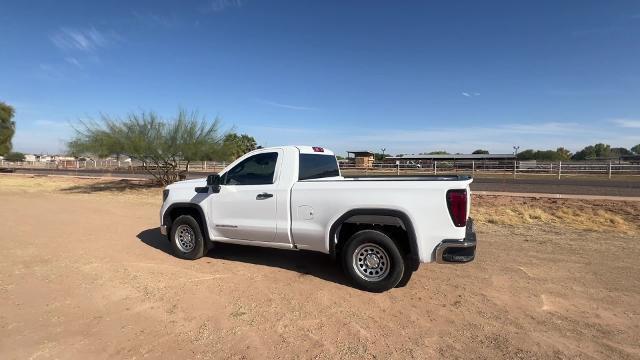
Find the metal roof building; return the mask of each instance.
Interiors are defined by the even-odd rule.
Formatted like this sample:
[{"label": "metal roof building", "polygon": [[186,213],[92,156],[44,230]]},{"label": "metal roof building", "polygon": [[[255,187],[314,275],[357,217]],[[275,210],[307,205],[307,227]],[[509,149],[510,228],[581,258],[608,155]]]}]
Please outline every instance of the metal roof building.
[{"label": "metal roof building", "polygon": [[501,160],[515,160],[516,156],[513,154],[423,154],[419,155],[409,154],[404,155],[386,157],[384,161],[393,161],[391,162],[400,161],[402,162],[407,161],[451,161],[494,160],[492,161]]}]

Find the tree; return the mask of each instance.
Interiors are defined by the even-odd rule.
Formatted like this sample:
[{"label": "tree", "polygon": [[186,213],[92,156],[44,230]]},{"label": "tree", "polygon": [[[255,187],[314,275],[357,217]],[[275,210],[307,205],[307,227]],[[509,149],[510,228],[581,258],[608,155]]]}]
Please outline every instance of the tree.
[{"label": "tree", "polygon": [[638,155],[640,155],[640,144],[636,145],[630,148],[630,150],[634,153]]},{"label": "tree", "polygon": [[577,160],[582,160],[611,157],[611,150],[610,145],[601,143],[599,143],[594,145],[590,145],[581,150],[577,152],[573,155],[572,159]]},{"label": "tree", "polygon": [[449,155],[449,153],[448,152],[443,150],[438,150],[440,151],[433,151],[428,153],[428,155]]},{"label": "tree", "polygon": [[633,153],[629,150],[623,147],[618,147],[614,148],[611,148],[611,155],[615,157],[619,157],[627,155],[633,155]]},{"label": "tree", "polygon": [[479,150],[475,150],[471,153],[474,154],[489,154],[489,151],[487,150],[477,149]]},{"label": "tree", "polygon": [[7,154],[11,151],[12,147],[12,142],[11,142],[15,132],[15,122],[12,120],[15,113],[14,108],[3,102],[0,102],[0,156]]},{"label": "tree", "polygon": [[563,154],[557,150],[536,150],[528,149],[518,153],[517,158],[519,160],[532,160],[549,161],[553,161],[566,160]]},{"label": "tree", "polygon": [[557,151],[551,150],[538,150],[540,151],[536,151],[534,156],[536,160],[545,161],[557,161],[562,160],[561,155]]},{"label": "tree", "polygon": [[179,111],[176,117],[170,120],[164,120],[154,113],[129,114],[125,119],[112,118],[104,114],[99,121],[81,122],[74,137],[67,145],[71,154],[77,156],[88,154],[92,154],[99,157],[105,157],[114,154],[121,154],[142,162],[143,169],[150,174],[163,186],[179,179],[180,172],[179,161],[209,160],[218,156],[222,153],[222,137],[219,132],[219,120],[208,121],[194,112]]},{"label": "tree", "polygon": [[534,160],[535,158],[535,151],[531,149],[527,149],[527,150],[522,151],[517,154],[517,159],[520,160]]},{"label": "tree", "polygon": [[4,160],[12,162],[18,162],[25,161],[25,156],[23,153],[19,152],[9,152],[4,156]]},{"label": "tree", "polygon": [[257,145],[256,140],[252,137],[246,134],[239,135],[235,133],[230,133],[225,136],[223,141],[223,145],[227,159],[232,161],[245,154],[256,149]]},{"label": "tree", "polygon": [[567,160],[571,159],[572,155],[572,154],[570,151],[563,147],[558,147],[556,150],[556,151],[559,155],[560,159],[558,160]]}]

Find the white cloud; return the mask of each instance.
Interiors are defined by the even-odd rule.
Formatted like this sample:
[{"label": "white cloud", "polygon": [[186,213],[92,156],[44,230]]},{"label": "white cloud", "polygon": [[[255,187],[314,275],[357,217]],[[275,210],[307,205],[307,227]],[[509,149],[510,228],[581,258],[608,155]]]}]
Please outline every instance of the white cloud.
[{"label": "white cloud", "polygon": [[79,68],[82,68],[82,65],[77,58],[73,57],[66,57],[65,60],[66,62],[75,66]]},{"label": "white cloud", "polygon": [[460,94],[466,97],[475,97],[480,95],[480,93],[476,92],[463,92]]},{"label": "white cloud", "polygon": [[42,63],[38,65],[38,70],[36,76],[43,79],[54,80],[60,80],[65,78],[62,73],[57,67],[50,64]]},{"label": "white cloud", "polygon": [[167,28],[175,27],[178,23],[175,17],[170,17],[159,14],[148,12],[143,13],[135,11],[132,12],[133,17],[137,23],[143,24],[150,27],[155,27],[157,26]]},{"label": "white cloud", "polygon": [[208,5],[204,10],[207,12],[220,12],[230,8],[241,8],[244,4],[244,0],[211,0]]},{"label": "white cloud", "polygon": [[638,119],[628,119],[622,118],[620,119],[614,119],[610,121],[614,123],[618,126],[625,128],[640,128],[640,120]]},{"label": "white cloud", "polygon": [[86,52],[90,52],[100,48],[106,47],[116,41],[118,37],[114,32],[103,32],[91,27],[92,28],[84,29],[62,28],[60,29],[50,36],[50,39],[55,46],[63,50],[77,50]]},{"label": "white cloud", "polygon": [[256,99],[257,102],[268,105],[276,107],[284,108],[294,110],[311,111],[318,110],[318,109],[310,107],[301,106],[285,104],[262,99]]}]

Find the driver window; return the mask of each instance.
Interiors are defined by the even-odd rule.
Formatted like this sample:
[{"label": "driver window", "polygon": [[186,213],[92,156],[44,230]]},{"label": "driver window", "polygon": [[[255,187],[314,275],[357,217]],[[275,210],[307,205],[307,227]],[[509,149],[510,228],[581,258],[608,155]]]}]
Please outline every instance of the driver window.
[{"label": "driver window", "polygon": [[225,174],[222,184],[227,185],[256,185],[273,184],[273,179],[278,156],[277,152],[269,152],[254,155],[244,160],[236,165]]}]

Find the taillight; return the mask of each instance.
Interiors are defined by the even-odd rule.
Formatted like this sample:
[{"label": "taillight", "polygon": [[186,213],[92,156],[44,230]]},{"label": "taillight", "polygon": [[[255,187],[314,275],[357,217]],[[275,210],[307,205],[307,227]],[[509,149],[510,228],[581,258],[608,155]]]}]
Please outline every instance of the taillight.
[{"label": "taillight", "polygon": [[449,190],[446,195],[448,209],[452,220],[455,226],[462,227],[466,226],[467,216],[467,190]]}]

